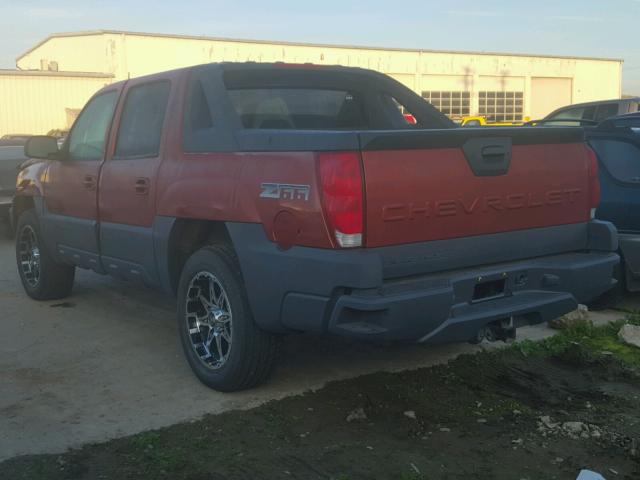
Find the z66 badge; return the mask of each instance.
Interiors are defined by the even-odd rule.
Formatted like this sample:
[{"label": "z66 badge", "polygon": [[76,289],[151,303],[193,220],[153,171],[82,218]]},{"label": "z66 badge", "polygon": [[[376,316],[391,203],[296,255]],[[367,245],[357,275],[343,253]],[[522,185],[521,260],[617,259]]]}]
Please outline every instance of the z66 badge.
[{"label": "z66 badge", "polygon": [[262,183],[260,197],[263,198],[268,198],[286,200],[296,200],[309,201],[310,185],[291,184],[269,183]]}]

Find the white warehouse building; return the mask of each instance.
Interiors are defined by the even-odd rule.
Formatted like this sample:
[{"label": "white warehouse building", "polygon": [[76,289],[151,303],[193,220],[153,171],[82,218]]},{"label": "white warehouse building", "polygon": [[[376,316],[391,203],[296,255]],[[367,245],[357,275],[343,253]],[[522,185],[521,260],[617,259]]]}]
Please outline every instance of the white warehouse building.
[{"label": "white warehouse building", "polygon": [[[452,118],[481,115],[496,121],[520,121],[530,118],[541,118],[556,108],[567,104],[621,97],[622,73],[622,60],[597,58],[561,57],[496,53],[383,48],[227,39],[208,37],[100,30],[87,32],[53,34],[20,56],[15,63],[20,71],[46,71],[59,76],[63,72],[99,74],[101,78],[116,81],[175,68],[204,63],[226,61],[282,62],[353,66],[373,69],[390,75],[430,101]],[[65,105],[66,110],[81,108],[88,95],[83,91],[74,105]],[[0,135],[8,128],[0,120]],[[40,133],[34,125],[34,131],[20,130],[24,133]],[[0,75],[0,92],[5,89]],[[66,125],[53,125],[49,128],[64,128]]]}]

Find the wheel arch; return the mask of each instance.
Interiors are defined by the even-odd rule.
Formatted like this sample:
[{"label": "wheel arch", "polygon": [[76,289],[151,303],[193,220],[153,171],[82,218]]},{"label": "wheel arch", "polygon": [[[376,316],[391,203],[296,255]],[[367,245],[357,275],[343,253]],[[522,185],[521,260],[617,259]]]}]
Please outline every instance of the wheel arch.
[{"label": "wheel arch", "polygon": [[32,209],[36,210],[36,203],[33,196],[18,195],[13,198],[11,209],[10,218],[12,229],[16,228],[18,220],[24,211]]},{"label": "wheel arch", "polygon": [[156,219],[154,228],[156,232],[156,259],[163,289],[169,293],[176,294],[181,273],[188,258],[201,247],[208,245],[225,245],[233,249],[233,244],[226,225],[225,221],[215,221],[187,218],[175,218],[163,217]]}]

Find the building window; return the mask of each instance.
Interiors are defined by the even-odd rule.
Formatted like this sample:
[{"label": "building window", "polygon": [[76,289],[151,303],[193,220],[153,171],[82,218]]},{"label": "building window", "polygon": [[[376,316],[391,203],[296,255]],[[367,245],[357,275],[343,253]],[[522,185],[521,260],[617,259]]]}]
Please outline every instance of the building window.
[{"label": "building window", "polygon": [[453,119],[460,119],[463,117],[470,115],[470,92],[466,91],[422,91],[422,97],[429,102],[436,108],[444,114]]},{"label": "building window", "polygon": [[486,117],[488,121],[499,122],[517,122],[522,121],[523,115],[523,92],[507,92],[481,91],[479,94],[479,115]]}]

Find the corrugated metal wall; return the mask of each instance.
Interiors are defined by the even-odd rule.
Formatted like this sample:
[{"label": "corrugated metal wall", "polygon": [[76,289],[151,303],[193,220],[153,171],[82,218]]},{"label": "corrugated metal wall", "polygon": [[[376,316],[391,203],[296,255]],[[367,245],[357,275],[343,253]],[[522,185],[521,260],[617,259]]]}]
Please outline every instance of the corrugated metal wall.
[{"label": "corrugated metal wall", "polygon": [[69,127],[69,119],[73,117],[73,111],[82,108],[88,99],[99,89],[105,85],[111,83],[111,78],[88,76],[65,76],[58,73],[49,75],[41,74],[36,75],[14,74],[8,74],[4,72],[0,75],[0,136],[7,134],[44,134],[53,129],[65,129]]}]

